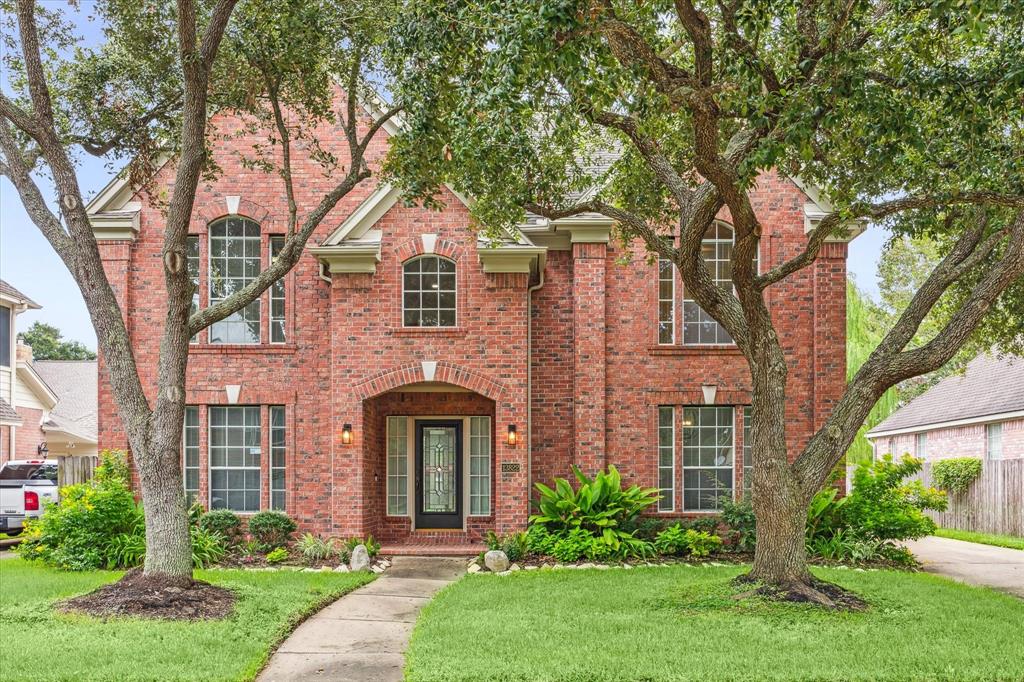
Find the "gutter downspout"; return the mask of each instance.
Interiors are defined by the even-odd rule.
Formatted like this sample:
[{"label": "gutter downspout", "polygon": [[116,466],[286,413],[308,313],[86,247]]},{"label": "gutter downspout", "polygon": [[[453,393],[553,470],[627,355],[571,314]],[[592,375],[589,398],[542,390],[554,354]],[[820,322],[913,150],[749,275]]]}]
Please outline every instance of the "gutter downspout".
[{"label": "gutter downspout", "polygon": [[537,284],[528,288],[527,295],[527,426],[527,482],[528,486],[527,495],[527,503],[529,508],[533,482],[532,477],[532,298],[533,292],[543,288],[545,281],[544,268],[540,268],[540,258],[537,259],[539,274],[539,280]]}]

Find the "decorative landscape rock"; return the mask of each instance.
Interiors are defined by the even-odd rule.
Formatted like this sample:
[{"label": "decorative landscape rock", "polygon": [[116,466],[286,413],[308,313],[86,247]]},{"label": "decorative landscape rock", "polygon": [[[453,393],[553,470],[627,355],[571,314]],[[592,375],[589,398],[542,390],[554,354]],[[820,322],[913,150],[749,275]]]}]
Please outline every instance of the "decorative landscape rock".
[{"label": "decorative landscape rock", "polygon": [[371,567],[370,558],[367,549],[364,544],[359,544],[352,550],[350,562],[350,567],[351,571],[370,571]]},{"label": "decorative landscape rock", "polygon": [[349,569],[347,565],[341,564],[334,569],[335,572],[339,572],[344,573],[349,572]]},{"label": "decorative landscape rock", "polygon": [[505,571],[509,568],[509,560],[506,554],[500,550],[492,550],[485,553],[484,562],[488,570],[497,573]]},{"label": "decorative landscape rock", "polygon": [[467,572],[471,574],[480,572],[482,570],[480,564],[474,563],[469,565]]}]

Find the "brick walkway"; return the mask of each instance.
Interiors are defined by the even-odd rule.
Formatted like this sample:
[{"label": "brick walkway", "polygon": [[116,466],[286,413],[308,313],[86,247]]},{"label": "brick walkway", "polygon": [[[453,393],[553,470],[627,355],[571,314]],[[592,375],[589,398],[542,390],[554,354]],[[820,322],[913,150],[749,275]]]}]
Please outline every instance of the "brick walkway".
[{"label": "brick walkway", "polygon": [[436,592],[465,573],[469,555],[464,553],[465,558],[417,557],[395,557],[392,566],[375,581],[344,596],[300,625],[279,648],[258,678],[258,682],[274,682],[298,680],[320,680],[334,682],[400,682],[403,678],[404,656],[417,614]]}]

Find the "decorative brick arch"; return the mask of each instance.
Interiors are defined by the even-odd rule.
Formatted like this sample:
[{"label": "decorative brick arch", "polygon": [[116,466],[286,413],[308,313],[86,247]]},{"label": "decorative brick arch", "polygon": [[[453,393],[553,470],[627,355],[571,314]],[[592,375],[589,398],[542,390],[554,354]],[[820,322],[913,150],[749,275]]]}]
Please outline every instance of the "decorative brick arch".
[{"label": "decorative brick arch", "polygon": [[204,228],[220,219],[237,216],[251,219],[264,228],[270,221],[270,211],[265,207],[245,197],[238,197],[238,206],[234,213],[229,212],[228,195],[217,195],[203,201],[201,205],[196,207],[194,215]]},{"label": "decorative brick arch", "polygon": [[404,263],[410,259],[422,255],[435,255],[444,257],[454,261],[459,262],[463,254],[463,248],[455,242],[445,239],[437,238],[432,252],[425,251],[422,237],[417,237],[399,245],[394,249],[399,263]]},{"label": "decorative brick arch", "polygon": [[[412,362],[378,372],[364,379],[353,387],[354,394],[360,401],[365,400],[402,386],[426,381],[422,362]],[[432,381],[450,384],[475,392],[496,402],[500,400],[505,390],[504,384],[476,371],[448,362],[438,360]]]}]

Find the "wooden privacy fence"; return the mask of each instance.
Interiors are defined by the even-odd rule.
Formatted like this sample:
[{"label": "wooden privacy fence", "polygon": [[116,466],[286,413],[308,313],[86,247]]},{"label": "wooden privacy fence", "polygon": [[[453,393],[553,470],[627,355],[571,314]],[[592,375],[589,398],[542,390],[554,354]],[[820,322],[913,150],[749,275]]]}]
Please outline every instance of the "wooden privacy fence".
[{"label": "wooden privacy fence", "polygon": [[[965,493],[949,494],[949,504],[946,512],[927,512],[940,527],[980,532],[1011,535],[1024,537],[1024,458],[1000,460],[983,460],[982,472]],[[932,486],[932,463],[925,463],[919,477],[925,485]]]},{"label": "wooden privacy fence", "polygon": [[67,485],[75,484],[84,482],[92,478],[97,461],[97,456],[58,456],[58,486],[63,487]]}]

